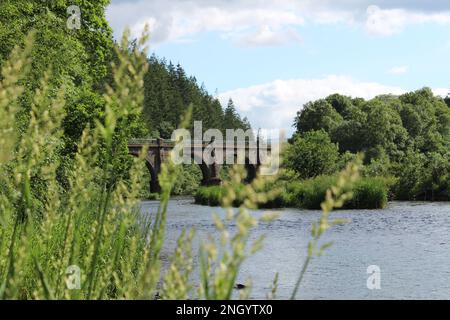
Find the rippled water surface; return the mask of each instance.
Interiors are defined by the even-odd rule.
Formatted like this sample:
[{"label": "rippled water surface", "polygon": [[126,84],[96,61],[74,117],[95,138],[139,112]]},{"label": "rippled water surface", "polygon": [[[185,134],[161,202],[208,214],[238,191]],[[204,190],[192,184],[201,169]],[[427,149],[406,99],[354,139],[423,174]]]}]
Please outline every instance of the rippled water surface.
[{"label": "rippled water surface", "polygon": [[[333,246],[321,257],[313,260],[301,286],[298,298],[303,299],[419,299],[450,298],[450,203],[392,202],[385,210],[346,210],[333,213],[334,217],[352,219],[349,224],[333,227],[323,241],[334,241]],[[306,245],[309,239],[311,222],[319,218],[320,211],[289,209],[283,209],[279,219],[269,224],[262,224],[252,231],[252,239],[265,233],[266,237],[263,249],[247,260],[240,272],[238,282],[242,282],[251,277],[253,285],[251,298],[264,299],[269,291],[276,272],[280,273],[277,297],[281,299],[289,298],[305,257]],[[198,250],[198,241],[215,232],[211,216],[212,211],[223,216],[223,209],[194,205],[192,199],[177,199],[170,201],[166,233],[166,241],[162,256],[163,261],[170,255],[183,228],[195,227],[197,231],[194,252]],[[366,272],[369,265],[378,265],[381,270],[381,290],[369,290],[365,284],[369,275]],[[142,212],[146,215],[154,215],[159,202],[150,201],[142,203]],[[194,283],[198,283],[197,270],[193,277]],[[256,216],[262,212],[255,212]]]}]

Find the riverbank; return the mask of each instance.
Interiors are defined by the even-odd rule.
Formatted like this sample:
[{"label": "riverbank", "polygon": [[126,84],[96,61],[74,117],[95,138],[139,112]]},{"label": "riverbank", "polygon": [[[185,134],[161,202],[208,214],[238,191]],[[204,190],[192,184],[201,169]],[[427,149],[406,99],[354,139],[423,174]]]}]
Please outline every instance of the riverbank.
[{"label": "riverbank", "polygon": [[[331,186],[335,185],[337,177],[333,176],[320,176],[315,178],[301,181],[281,181],[269,187],[280,190],[277,197],[266,203],[262,208],[292,208],[315,209],[320,209],[320,205],[325,198],[326,192]],[[344,205],[343,209],[382,209],[386,206],[389,196],[389,188],[390,184],[389,180],[383,178],[363,177],[354,186],[352,190],[353,194],[353,198]],[[200,187],[194,196],[196,204],[214,206],[220,205],[221,199],[225,196],[227,191],[222,186]],[[241,190],[233,190],[238,196],[233,205],[237,207],[241,205],[242,201],[239,196]]]}]

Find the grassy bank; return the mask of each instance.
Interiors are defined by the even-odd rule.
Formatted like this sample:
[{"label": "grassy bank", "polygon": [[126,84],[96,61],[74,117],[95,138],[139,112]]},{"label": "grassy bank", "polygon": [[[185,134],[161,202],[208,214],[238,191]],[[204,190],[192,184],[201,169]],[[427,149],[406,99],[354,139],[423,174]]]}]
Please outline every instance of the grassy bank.
[{"label": "grassy bank", "polygon": [[[288,207],[310,209],[320,209],[320,205],[326,194],[326,190],[337,183],[337,177],[333,176],[320,176],[315,178],[301,181],[281,182],[274,187],[281,188],[282,192],[274,199],[264,204],[264,208],[275,208]],[[353,192],[353,199],[347,203],[343,208],[350,209],[377,209],[384,208],[388,202],[389,184],[387,179],[382,178],[364,177],[355,183],[351,191]],[[195,196],[195,201],[197,204],[214,206],[220,205],[220,199],[224,196],[225,190],[219,186],[213,186],[211,187],[200,187]],[[242,203],[238,196],[233,205],[238,206]],[[236,194],[239,195],[239,190],[235,190]]]}]

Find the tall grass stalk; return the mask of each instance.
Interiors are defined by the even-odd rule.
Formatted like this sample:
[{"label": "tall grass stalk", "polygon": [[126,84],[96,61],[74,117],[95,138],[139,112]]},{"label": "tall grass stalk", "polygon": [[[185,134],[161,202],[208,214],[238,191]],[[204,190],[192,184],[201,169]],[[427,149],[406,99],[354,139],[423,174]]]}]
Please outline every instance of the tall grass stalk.
[{"label": "tall grass stalk", "polygon": [[[259,218],[254,217],[247,209],[258,209],[258,205],[273,199],[279,194],[280,190],[264,191],[266,184],[276,179],[276,176],[259,176],[249,185],[243,185],[246,175],[245,167],[239,166],[234,166],[230,173],[230,180],[224,183],[224,196],[222,200],[222,207],[226,208],[225,218],[221,219],[218,215],[214,215],[214,222],[220,238],[217,242],[214,237],[210,236],[208,241],[202,243],[200,250],[200,265],[201,285],[199,293],[201,297],[212,300],[222,300],[232,298],[232,293],[241,265],[247,257],[261,249],[264,238],[263,236],[250,243],[250,231],[260,223],[270,222],[278,216],[276,213],[266,212]],[[241,298],[249,297],[250,283],[248,281],[246,289],[241,292]],[[236,210],[232,206],[238,196],[242,203]],[[234,190],[240,190],[239,196]],[[235,228],[230,228],[231,224],[235,224]]]},{"label": "tall grass stalk", "polygon": [[[0,299],[153,299],[157,297],[165,299],[230,299],[241,264],[246,257],[261,247],[262,238],[248,246],[250,229],[259,222],[271,220],[272,215],[265,215],[259,219],[252,217],[247,210],[273,197],[275,193],[261,192],[265,179],[260,177],[251,185],[243,187],[243,168],[235,168],[223,205],[229,209],[225,223],[238,225],[232,237],[223,223],[216,217],[215,222],[221,236],[220,244],[210,243],[200,248],[202,284],[196,293],[190,277],[193,271],[192,245],[194,230],[182,232],[167,269],[162,270],[160,255],[162,251],[169,200],[179,169],[172,161],[163,164],[159,178],[161,186],[160,205],[154,217],[141,215],[139,204],[139,194],[142,189],[146,150],[142,150],[140,157],[134,159],[126,181],[117,174],[114,165],[115,156],[121,152],[119,142],[124,136],[120,128],[128,119],[139,114],[143,100],[143,77],[147,69],[146,54],[138,49],[131,53],[127,50],[128,42],[126,32],[117,50],[118,63],[114,66],[113,85],[106,90],[104,118],[97,121],[94,127],[87,127],[81,136],[72,166],[68,171],[68,192],[57,183],[58,153],[63,140],[61,126],[64,116],[64,98],[67,93],[64,87],[56,88],[50,85],[52,77],[51,69],[43,76],[40,87],[35,93],[25,133],[16,128],[16,118],[20,111],[19,101],[23,92],[21,81],[28,72],[31,61],[30,53],[33,45],[33,33],[28,37],[23,48],[15,48],[8,61],[4,63],[0,86]],[[237,198],[233,191],[238,184],[243,192],[243,204],[236,213],[228,207]],[[182,124],[187,127],[192,114],[192,105]],[[139,42],[137,48],[142,47],[147,40],[145,35]],[[245,290],[242,296],[248,296],[250,290]]]},{"label": "tall grass stalk", "polygon": [[[147,69],[146,54],[138,49],[148,40],[144,35],[133,52],[127,51],[128,41],[126,32],[117,50],[118,62],[114,67],[113,84],[106,89],[104,118],[97,121],[95,126],[85,128],[78,145],[73,164],[68,171],[68,191],[62,188],[57,181],[59,150],[63,142],[61,124],[64,118],[66,90],[64,86],[57,88],[50,85],[52,77],[51,67],[43,76],[40,87],[35,93],[28,124],[22,133],[16,128],[17,116],[21,111],[19,101],[24,90],[21,81],[28,72],[31,61],[30,53],[33,45],[33,33],[28,37],[23,48],[14,49],[8,61],[3,64],[0,88],[0,299],[154,299],[158,297],[165,299],[231,299],[241,265],[246,258],[261,248],[264,237],[251,241],[251,230],[259,224],[271,221],[278,215],[266,213],[257,218],[248,211],[276,198],[281,191],[277,189],[267,190],[277,177],[258,176],[250,185],[244,185],[245,169],[236,165],[230,173],[230,179],[224,186],[220,204],[227,210],[224,219],[214,214],[214,222],[219,240],[210,235],[209,241],[202,241],[199,251],[200,283],[197,292],[191,280],[194,265],[192,247],[195,231],[183,230],[167,269],[161,268],[161,259],[169,199],[180,168],[170,161],[163,164],[159,178],[161,186],[160,205],[154,217],[141,215],[139,194],[142,189],[146,150],[134,159],[126,181],[114,171],[115,155],[120,154],[124,135],[120,128],[129,119],[139,114],[143,100],[143,77]],[[320,236],[329,228],[328,213],[351,196],[343,191],[356,179],[357,164],[353,164],[342,174],[336,187],[327,192],[321,220],[314,225],[305,270],[316,249]],[[241,292],[240,298],[250,297],[250,280]],[[192,113],[192,107],[181,125],[186,128]],[[275,297],[278,280],[276,276],[271,296]],[[294,298],[305,271],[303,269],[294,293]],[[323,245],[318,252],[323,251],[328,245]],[[231,208],[238,202],[239,208]]]},{"label": "tall grass stalk", "polygon": [[[30,54],[33,43],[33,33],[26,40],[24,48],[16,48],[4,65],[0,87],[0,130],[1,134],[0,185],[0,299],[90,299],[151,297],[152,290],[147,290],[146,281],[141,281],[148,273],[157,274],[153,261],[158,260],[157,250],[149,250],[149,223],[142,224],[138,208],[138,192],[141,186],[140,172],[145,170],[144,159],[145,149],[140,158],[135,159],[126,182],[114,173],[113,158],[119,151],[115,142],[121,134],[117,124],[140,112],[143,99],[142,91],[143,79],[147,66],[145,53],[137,50],[131,54],[122,48],[126,48],[128,41],[125,33],[121,47],[117,49],[118,64],[114,66],[113,86],[107,88],[104,120],[98,120],[94,128],[86,128],[79,143],[73,167],[69,174],[69,192],[64,192],[57,182],[58,148],[62,141],[61,123],[64,116],[64,97],[66,92],[64,87],[56,88],[50,86],[51,69],[43,76],[40,87],[35,93],[26,131],[21,134],[15,126],[16,116],[20,111],[18,101],[23,91],[20,80],[27,74],[31,60]],[[157,249],[162,239],[163,222],[169,197],[165,196],[153,227],[150,246]],[[66,273],[74,266],[80,270],[80,288],[73,288],[67,285],[71,278]],[[161,180],[173,179],[168,170],[164,168]],[[42,194],[36,191],[36,183],[45,187],[46,192]],[[147,40],[143,36],[139,46]],[[99,154],[100,149],[106,150],[105,154]]]}]

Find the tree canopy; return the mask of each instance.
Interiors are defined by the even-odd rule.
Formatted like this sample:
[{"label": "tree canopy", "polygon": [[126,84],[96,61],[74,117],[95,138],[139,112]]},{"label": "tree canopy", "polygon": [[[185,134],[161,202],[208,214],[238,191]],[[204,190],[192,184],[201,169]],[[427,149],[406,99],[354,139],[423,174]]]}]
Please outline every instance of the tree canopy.
[{"label": "tree canopy", "polygon": [[[22,127],[26,127],[26,116],[30,108],[34,91],[38,88],[41,75],[50,71],[52,84],[56,87],[64,85],[68,93],[66,97],[66,118],[64,122],[65,137],[69,148],[73,148],[74,141],[78,140],[85,125],[101,115],[103,104],[101,94],[104,87],[104,82],[110,71],[110,65],[113,49],[112,32],[106,20],[104,13],[105,7],[109,4],[109,0],[94,0],[74,1],[64,0],[52,1],[30,0],[4,0],[0,4],[0,68],[15,45],[22,45],[26,35],[31,31],[35,31],[35,44],[32,55],[32,68],[27,78],[22,80],[27,84],[25,94],[21,101],[23,109],[23,120]],[[78,4],[81,9],[81,20],[80,29],[71,29],[67,28],[68,15],[67,10],[69,6]]]},{"label": "tree canopy", "polygon": [[295,136],[292,143],[286,151],[285,160],[286,165],[298,173],[299,177],[303,179],[314,177],[324,174],[333,173],[336,168],[336,163],[338,159],[338,148],[336,144],[332,143],[328,134],[322,129],[316,131],[312,130],[307,132],[303,135],[299,135]]},{"label": "tree canopy", "polygon": [[246,118],[242,119],[236,110],[232,99],[224,110],[218,99],[211,96],[203,86],[198,84],[196,78],[188,76],[180,64],[176,65],[158,58],[154,55],[149,58],[149,69],[144,79],[145,95],[143,117],[151,136],[155,137],[170,138],[172,131],[176,129],[182,116],[184,115],[189,105],[193,104],[193,117],[192,121],[202,121],[203,127],[203,131],[212,128],[223,130],[229,128],[245,130],[251,128]]},{"label": "tree canopy", "polygon": [[[329,137],[331,142],[338,145],[341,156],[348,153],[365,152],[365,163],[368,168],[367,172],[380,172],[380,162],[385,167],[382,171],[398,178],[396,193],[400,199],[426,199],[438,197],[448,198],[450,193],[450,109],[447,105],[448,101],[434,95],[430,88],[424,88],[398,96],[382,95],[367,101],[360,98],[353,98],[336,94],[331,95],[326,98],[307,103],[297,114],[294,124],[296,128],[296,134],[306,139],[308,134],[317,130],[322,130]],[[308,172],[306,167],[298,168]],[[294,139],[294,146],[299,142]]]}]

